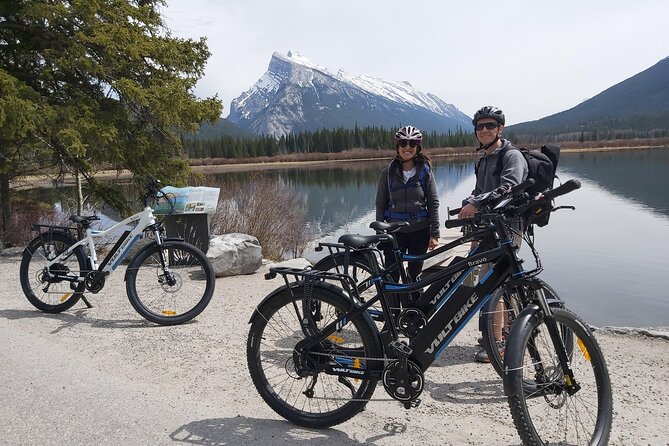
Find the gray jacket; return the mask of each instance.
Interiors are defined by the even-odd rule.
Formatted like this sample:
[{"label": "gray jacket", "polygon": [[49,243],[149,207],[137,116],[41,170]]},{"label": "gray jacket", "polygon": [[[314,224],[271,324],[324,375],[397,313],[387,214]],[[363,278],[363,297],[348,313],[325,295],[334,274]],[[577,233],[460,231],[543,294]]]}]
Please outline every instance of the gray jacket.
[{"label": "gray jacket", "polygon": [[[521,183],[528,177],[528,168],[526,160],[519,150],[512,150],[513,147],[508,140],[502,139],[502,146],[489,155],[484,154],[480,159],[478,170],[476,177],[476,186],[472,192],[472,196],[465,200],[478,208],[481,194],[495,190],[497,187],[502,186],[509,188]],[[502,169],[501,173],[497,173],[498,159],[501,153],[503,156]]]},{"label": "gray jacket", "polygon": [[[380,174],[376,197],[376,221],[410,221],[410,227],[401,228],[401,232],[412,232],[423,229],[429,226],[430,237],[438,238],[440,235],[438,210],[439,204],[433,172],[431,168],[425,175],[424,181],[425,191],[419,181],[420,173],[425,165],[421,163],[416,165],[416,174],[404,185],[401,163],[395,158]],[[385,212],[389,210],[396,213],[414,214],[423,210],[427,211],[427,216],[408,218],[395,218],[386,216]],[[393,206],[390,210],[391,198]],[[389,191],[389,179],[391,191]]]}]

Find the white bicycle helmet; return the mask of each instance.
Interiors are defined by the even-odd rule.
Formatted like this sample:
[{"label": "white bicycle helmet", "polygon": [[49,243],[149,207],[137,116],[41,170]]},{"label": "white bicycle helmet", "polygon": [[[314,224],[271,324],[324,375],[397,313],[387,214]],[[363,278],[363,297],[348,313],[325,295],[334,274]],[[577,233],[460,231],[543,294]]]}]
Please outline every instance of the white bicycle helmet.
[{"label": "white bicycle helmet", "polygon": [[395,141],[399,142],[400,141],[404,140],[420,142],[422,141],[422,134],[418,128],[411,126],[403,126],[396,132],[395,137]]}]

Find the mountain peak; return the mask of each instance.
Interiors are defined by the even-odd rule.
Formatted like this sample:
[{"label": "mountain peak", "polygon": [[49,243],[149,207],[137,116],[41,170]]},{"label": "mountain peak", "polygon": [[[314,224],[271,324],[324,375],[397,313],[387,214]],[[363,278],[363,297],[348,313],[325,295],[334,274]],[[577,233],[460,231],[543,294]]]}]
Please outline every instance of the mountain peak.
[{"label": "mountain peak", "polygon": [[452,105],[429,93],[424,93],[416,89],[407,81],[390,81],[367,75],[354,75],[340,69],[336,75],[295,51],[291,50],[285,54],[277,52],[273,53],[267,72],[248,90],[232,101],[228,118],[232,122],[257,134],[261,133],[279,136],[292,132],[336,127],[373,126],[393,127],[401,124],[411,123],[426,131],[434,130],[443,132],[469,126],[469,117]]},{"label": "mountain peak", "polygon": [[296,51],[289,50],[286,55],[279,52],[274,52],[272,57],[288,62],[292,64],[299,65],[304,67],[321,71],[329,74],[328,70],[324,67],[316,64]]}]

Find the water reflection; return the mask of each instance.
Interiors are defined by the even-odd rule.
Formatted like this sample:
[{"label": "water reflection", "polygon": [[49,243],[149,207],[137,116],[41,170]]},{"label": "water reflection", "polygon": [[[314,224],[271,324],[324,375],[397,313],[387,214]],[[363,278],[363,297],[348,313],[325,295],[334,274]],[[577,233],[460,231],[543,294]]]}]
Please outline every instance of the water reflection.
[{"label": "water reflection", "polygon": [[569,153],[563,154],[560,160],[560,165],[562,170],[588,179],[597,183],[606,190],[647,206],[650,211],[659,212],[665,215],[669,215],[669,196],[666,192],[669,172],[669,149],[659,149],[629,150],[607,152]]}]

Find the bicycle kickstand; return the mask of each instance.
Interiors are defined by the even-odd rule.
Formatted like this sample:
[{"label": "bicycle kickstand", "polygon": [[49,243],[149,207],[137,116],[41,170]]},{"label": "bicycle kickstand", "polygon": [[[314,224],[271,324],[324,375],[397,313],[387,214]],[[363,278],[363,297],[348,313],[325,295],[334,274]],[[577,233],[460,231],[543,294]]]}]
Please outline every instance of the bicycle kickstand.
[{"label": "bicycle kickstand", "polygon": [[87,299],[83,294],[81,297],[81,299],[87,307],[88,309],[93,308],[93,306]]}]

